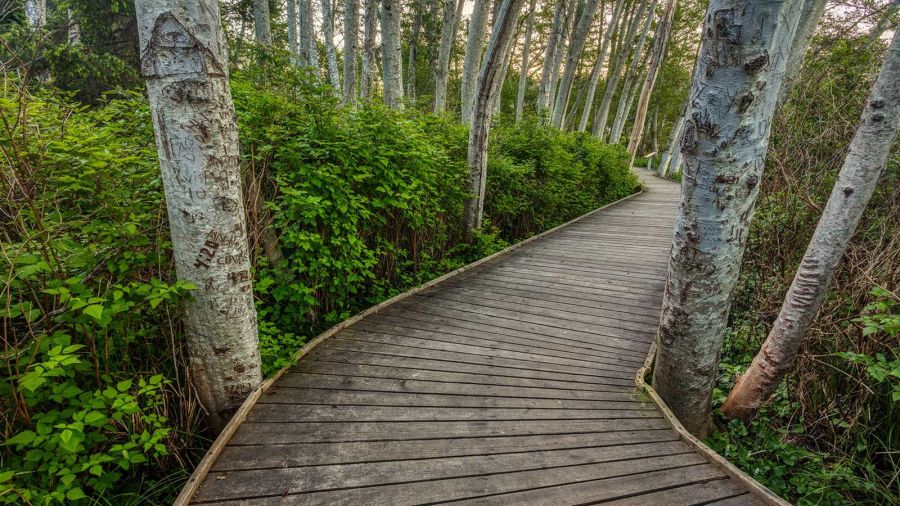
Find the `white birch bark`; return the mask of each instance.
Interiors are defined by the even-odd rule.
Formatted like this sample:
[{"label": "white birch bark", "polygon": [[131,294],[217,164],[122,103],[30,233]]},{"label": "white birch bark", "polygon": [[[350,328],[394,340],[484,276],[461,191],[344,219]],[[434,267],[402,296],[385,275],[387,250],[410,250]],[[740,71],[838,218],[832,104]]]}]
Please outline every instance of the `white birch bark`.
[{"label": "white birch bark", "polygon": [[468,186],[469,196],[465,202],[464,217],[464,229],[466,241],[471,241],[474,235],[474,231],[480,228],[483,214],[484,194],[486,178],[487,152],[493,97],[498,88],[497,83],[501,70],[502,62],[512,43],[516,29],[516,22],[524,0],[503,0],[495,21],[479,75],[477,96],[475,102],[472,127],[470,131],[467,159],[470,171]]},{"label": "white birch bark", "polygon": [[753,415],[774,393],[780,382],[793,366],[807,331],[826,298],[831,282],[890,155],[890,150],[900,127],[900,30],[896,30],[878,77],[871,91],[856,132],[832,192],[787,294],[780,312],[761,349],[753,360],[747,372],[740,376],[722,408],[725,416],[747,418]]},{"label": "white birch bark", "polygon": [[271,32],[269,7],[268,0],[254,0],[253,6],[254,20],[254,30],[256,43],[263,46],[267,46],[271,44]]},{"label": "white birch bark", "polygon": [[343,94],[345,103],[351,103],[355,100],[358,86],[357,79],[359,43],[358,33],[359,31],[359,0],[344,0],[343,58]]},{"label": "white birch bark", "polygon": [[410,40],[408,50],[408,55],[406,79],[406,96],[414,100],[416,96],[416,67],[418,60],[418,45],[423,19],[423,5],[418,1],[414,1],[411,6],[414,11],[414,17],[410,35]]},{"label": "white birch bark", "polygon": [[68,37],[68,42],[70,45],[81,44],[81,38],[80,25],[77,19],[75,18],[71,9],[67,9],[68,27],[67,33]]},{"label": "white birch bark", "polygon": [[515,111],[515,122],[517,123],[521,121],[524,111],[524,99],[527,87],[528,71],[530,63],[529,59],[531,46],[531,42],[534,25],[535,8],[536,4],[535,0],[530,0],[529,12],[527,22],[526,32],[523,44],[520,72],[518,84]]},{"label": "white birch bark", "polygon": [[488,20],[488,13],[490,5],[489,0],[474,0],[473,11],[471,15],[460,88],[461,106],[461,122],[466,125],[471,124],[474,104],[479,82],[479,69],[482,59],[482,53]]},{"label": "white birch bark", "polygon": [[140,40],[141,72],[146,81],[167,205],[177,277],[196,285],[192,300],[185,302],[184,319],[192,379],[214,430],[220,429],[261,379],[255,307],[252,289],[246,222],[242,200],[238,136],[235,115],[228,82],[226,45],[217,3],[211,0],[137,0],[136,17]]},{"label": "white birch bark", "polygon": [[287,34],[288,38],[288,46],[291,62],[295,65],[299,65],[299,57],[298,22],[298,0],[287,0],[286,7]]},{"label": "white birch bark", "polygon": [[[515,42],[518,37],[518,30],[516,29],[512,37],[512,41],[509,45],[503,59],[498,77],[495,85],[496,89],[493,94],[492,114],[498,114],[501,112],[502,102],[502,93],[511,58],[514,51]],[[499,14],[495,13],[495,18]],[[518,28],[518,22],[516,27]]]},{"label": "white birch bark", "polygon": [[644,20],[640,38],[638,43],[635,47],[624,75],[626,76],[620,94],[616,112],[610,131],[609,144],[618,144],[631,103],[633,99],[633,92],[635,88],[635,83],[638,79],[638,73],[645,63],[644,58],[644,47],[652,24],[653,12],[656,2],[654,0],[648,15]]},{"label": "white birch bark", "polygon": [[378,12],[380,9],[380,0],[365,0],[364,29],[361,78],[360,89],[360,97],[365,98],[370,98],[374,93],[377,52],[376,49],[376,40],[378,29]]},{"label": "white birch bark", "polygon": [[654,46],[650,58],[649,68],[641,90],[629,140],[628,148],[633,160],[637,153],[637,149],[642,141],[647,112],[651,95],[665,56],[667,44],[672,31],[676,6],[676,0],[667,0],[665,7],[656,32]]},{"label": "white birch bark", "polygon": [[605,62],[611,39],[615,34],[619,25],[619,16],[621,15],[624,2],[621,0],[617,0],[608,25],[604,32],[599,54],[591,73],[584,105],[577,130],[585,132],[593,105],[597,88],[603,67]]},{"label": "white birch bark", "polygon": [[332,0],[321,0],[323,17],[322,22],[324,43],[326,52],[328,76],[330,84],[335,95],[340,96],[341,92],[341,83],[338,65],[336,48],[334,42],[334,33],[335,19]]},{"label": "white birch bark", "polygon": [[[554,14],[549,35],[539,84],[536,108],[539,115],[544,113],[550,107],[552,89],[551,84],[552,75],[554,71],[555,56],[557,53],[557,47],[561,42],[565,28],[566,4],[566,0],[556,0],[557,2],[554,8]],[[567,0],[573,2],[576,0]]]},{"label": "white birch bark", "polygon": [[801,12],[801,17],[794,35],[786,65],[784,80],[780,92],[779,102],[783,102],[789,94],[793,87],[816,27],[825,9],[826,0],[804,0]]},{"label": "white birch bark", "polygon": [[384,103],[392,108],[403,108],[403,94],[402,61],[400,34],[400,18],[402,13],[400,0],[382,0],[381,18],[382,34],[382,81],[384,89]]},{"label": "white birch bark", "polygon": [[632,47],[638,26],[645,17],[651,14],[647,12],[650,0],[642,0],[630,24],[621,44],[614,65],[608,70],[605,91],[598,110],[595,115],[591,133],[602,140],[606,138],[606,130],[610,107],[622,73],[628,49]]},{"label": "white birch bark", "polygon": [[552,110],[551,124],[558,128],[562,126],[563,119],[566,114],[572,88],[584,47],[599,4],[599,0],[586,0],[578,20],[573,29],[573,34],[567,48],[564,70],[559,86],[554,106]]},{"label": "white birch bark", "polygon": [[444,0],[443,18],[438,59],[434,78],[435,84],[434,113],[440,113],[446,110],[446,104],[450,59],[455,41],[460,20],[465,2],[464,0]]},{"label": "white birch bark", "polygon": [[666,177],[670,166],[677,152],[680,152],[680,143],[688,105],[686,102],[672,129],[669,144],[665,155],[661,160],[658,170],[659,177]]},{"label": "white birch bark", "polygon": [[47,7],[46,0],[26,0],[24,7],[25,14],[30,26],[35,29],[42,28],[46,23]]},{"label": "white birch bark", "polygon": [[569,0],[564,20],[564,28],[553,58],[553,63],[548,85],[547,108],[552,116],[552,108],[555,103],[556,95],[558,88],[560,74],[568,45],[572,37],[575,13],[583,4],[585,0]]},{"label": "white birch bark", "polygon": [[764,164],[772,120],[785,59],[773,60],[770,55],[782,54],[780,43],[786,23],[780,23],[793,1],[711,0],[704,23],[701,49],[691,91],[691,117],[687,119],[681,149],[684,160],[682,183],[682,202],[677,216],[662,312],[653,385],[685,427],[693,433],[703,436],[710,430],[710,397],[718,371],[718,363],[733,290],[736,284]]}]

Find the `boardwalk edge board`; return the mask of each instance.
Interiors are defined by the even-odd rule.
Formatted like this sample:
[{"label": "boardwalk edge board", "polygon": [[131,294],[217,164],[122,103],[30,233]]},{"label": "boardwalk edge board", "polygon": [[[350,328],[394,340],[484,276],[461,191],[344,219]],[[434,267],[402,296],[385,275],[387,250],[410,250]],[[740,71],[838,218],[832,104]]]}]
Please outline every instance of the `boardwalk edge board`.
[{"label": "boardwalk edge board", "polygon": [[191,475],[174,502],[174,506],[187,506],[200,487],[213,465],[232,438],[237,429],[246,419],[249,413],[263,393],[264,393],[304,356],[313,350],[321,342],[366,317],[376,313],[393,304],[474,268],[492,261],[536,240],[542,238],[570,225],[643,193],[643,184],[640,189],[629,195],[600,207],[557,226],[523,240],[493,254],[459,268],[371,307],[330,328],[303,346],[295,355],[291,363],[280,370],[273,376],[265,380],[251,392],[219,435]]}]

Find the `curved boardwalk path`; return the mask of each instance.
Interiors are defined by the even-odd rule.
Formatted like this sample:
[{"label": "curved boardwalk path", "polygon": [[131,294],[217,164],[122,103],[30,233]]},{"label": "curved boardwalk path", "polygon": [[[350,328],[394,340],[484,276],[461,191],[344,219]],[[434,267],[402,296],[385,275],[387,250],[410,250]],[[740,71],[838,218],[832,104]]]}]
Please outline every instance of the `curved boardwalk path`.
[{"label": "curved boardwalk path", "polygon": [[263,394],[217,460],[193,500],[197,503],[262,504],[414,504],[458,501],[497,504],[575,504],[607,502],[614,504],[764,504],[680,438],[660,412],[635,386],[635,375],[644,362],[656,332],[679,188],[676,184],[644,175],[648,191],[592,215],[370,315],[322,342]]}]

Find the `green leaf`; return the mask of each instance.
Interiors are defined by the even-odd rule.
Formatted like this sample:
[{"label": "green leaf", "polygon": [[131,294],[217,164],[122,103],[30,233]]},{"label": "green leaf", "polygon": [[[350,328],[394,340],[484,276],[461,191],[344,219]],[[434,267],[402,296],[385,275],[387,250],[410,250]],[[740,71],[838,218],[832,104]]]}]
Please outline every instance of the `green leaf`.
[{"label": "green leaf", "polygon": [[83,310],[83,313],[88,315],[99,321],[102,317],[103,307],[101,304],[94,304],[86,306]]},{"label": "green leaf", "polygon": [[30,430],[26,430],[21,432],[10,438],[6,440],[3,444],[6,445],[16,445],[20,447],[27,445],[33,441],[36,437],[36,433]]},{"label": "green leaf", "polygon": [[66,498],[73,501],[86,498],[87,497],[80,487],[76,487],[71,489],[66,492]]}]

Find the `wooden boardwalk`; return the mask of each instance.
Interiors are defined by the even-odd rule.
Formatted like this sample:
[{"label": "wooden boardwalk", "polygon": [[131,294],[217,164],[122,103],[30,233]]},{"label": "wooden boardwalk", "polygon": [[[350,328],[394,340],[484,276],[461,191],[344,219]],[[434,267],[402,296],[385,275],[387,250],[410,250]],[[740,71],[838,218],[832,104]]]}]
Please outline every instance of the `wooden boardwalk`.
[{"label": "wooden boardwalk", "polygon": [[594,214],[365,317],[322,342],[262,395],[213,464],[192,501],[196,503],[261,504],[418,504],[444,502],[492,504],[577,504],[606,502],[617,505],[764,504],[740,481],[732,478],[675,432],[659,408],[635,387],[635,375],[644,364],[656,332],[679,189],[676,184],[644,175],[647,191]]}]

